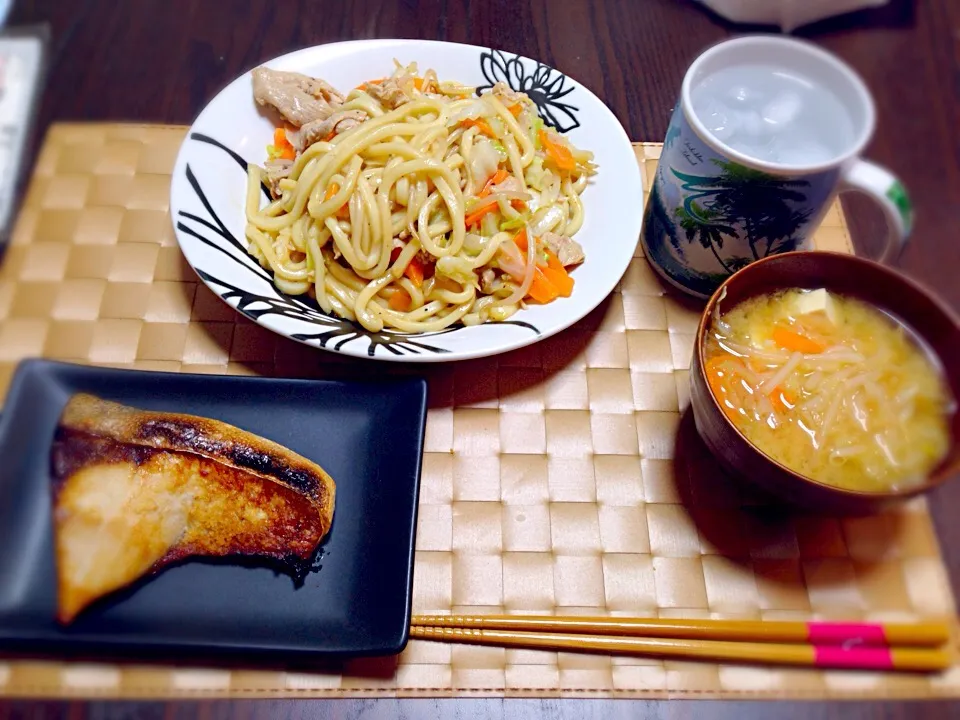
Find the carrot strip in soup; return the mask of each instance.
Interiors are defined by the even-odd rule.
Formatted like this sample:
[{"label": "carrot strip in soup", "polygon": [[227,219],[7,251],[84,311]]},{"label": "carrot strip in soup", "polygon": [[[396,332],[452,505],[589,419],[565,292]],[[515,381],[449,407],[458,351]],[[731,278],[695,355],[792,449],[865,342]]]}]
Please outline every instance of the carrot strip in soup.
[{"label": "carrot strip in soup", "polygon": [[731,361],[726,357],[720,356],[709,359],[705,367],[705,371],[710,389],[725,415],[734,422],[738,418],[737,405],[730,396],[728,386],[736,382],[736,376],[729,368],[723,367]]},{"label": "carrot strip in soup", "polygon": [[808,354],[815,354],[823,352],[826,349],[824,345],[808,337],[784,328],[779,327],[774,330],[772,337],[775,343],[782,348],[786,350]]},{"label": "carrot strip in soup", "polygon": [[507,109],[515,118],[519,116],[522,111],[523,107],[522,107],[521,103],[517,103],[510,105]]},{"label": "carrot strip in soup", "polygon": [[796,405],[796,398],[786,389],[776,386],[770,394],[771,401],[776,411],[782,413],[786,413]]}]

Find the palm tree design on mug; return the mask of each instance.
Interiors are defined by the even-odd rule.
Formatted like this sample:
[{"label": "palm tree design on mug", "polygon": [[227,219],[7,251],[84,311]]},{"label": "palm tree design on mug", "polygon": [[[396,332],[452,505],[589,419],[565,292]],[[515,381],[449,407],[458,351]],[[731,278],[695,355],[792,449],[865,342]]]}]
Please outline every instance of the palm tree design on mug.
[{"label": "palm tree design on mug", "polygon": [[[683,206],[676,209],[675,216],[688,242],[697,242],[706,249],[710,249],[721,266],[730,274],[753,260],[794,248],[798,241],[797,232],[810,219],[811,211],[807,209],[796,209],[795,204],[806,201],[806,195],[796,189],[810,186],[807,180],[788,180],[733,163],[714,159],[713,163],[724,171],[718,176],[696,176],[670,169],[681,182],[681,189],[689,193],[684,199]],[[722,259],[719,253],[725,236],[737,236],[737,227],[742,228],[749,245],[751,256]]]}]

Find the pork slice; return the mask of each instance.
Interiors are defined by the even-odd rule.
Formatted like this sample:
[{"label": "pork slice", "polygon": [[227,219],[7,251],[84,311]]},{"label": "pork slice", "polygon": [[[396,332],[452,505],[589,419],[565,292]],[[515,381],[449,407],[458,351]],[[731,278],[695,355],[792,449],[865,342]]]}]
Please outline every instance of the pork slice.
[{"label": "pork slice", "polygon": [[325,119],[313,121],[305,125],[300,129],[298,141],[295,145],[299,151],[304,150],[314,143],[324,139],[332,134],[340,134],[360,124],[369,117],[365,112],[358,110],[337,111]]},{"label": "pork slice", "polygon": [[268,105],[275,108],[285,119],[298,128],[312,121],[327,119],[343,104],[343,96],[324,81],[297,73],[277,71],[262,67],[253,70],[253,88],[255,101],[261,106]]},{"label": "pork slice", "polygon": [[495,289],[493,285],[496,279],[495,273],[492,269],[488,268],[481,274],[480,286],[483,293],[492,295]]},{"label": "pork slice", "polygon": [[266,171],[266,182],[273,197],[277,198],[282,194],[279,185],[279,181],[290,176],[294,163],[292,160],[282,159],[274,159],[266,162],[264,168]]},{"label": "pork slice", "polygon": [[412,99],[401,87],[398,80],[394,78],[389,78],[378,83],[368,83],[366,87],[366,91],[380,102],[385,107],[392,110],[412,100]]},{"label": "pork slice", "polygon": [[509,106],[522,102],[526,96],[513,90],[505,82],[501,81],[494,84],[491,91],[494,96],[506,105]]},{"label": "pork slice", "polygon": [[586,259],[581,245],[570,237],[551,232],[546,232],[541,236],[541,240],[557,257],[562,265],[567,266],[576,265],[581,263]]}]

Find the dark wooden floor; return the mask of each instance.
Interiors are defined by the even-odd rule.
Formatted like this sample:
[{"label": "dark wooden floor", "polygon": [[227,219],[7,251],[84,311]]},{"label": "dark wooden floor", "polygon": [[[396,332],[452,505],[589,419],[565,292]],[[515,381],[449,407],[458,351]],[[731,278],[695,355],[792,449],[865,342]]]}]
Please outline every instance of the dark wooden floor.
[{"label": "dark wooden floor", "polygon": [[[37,124],[37,141],[51,122],[70,119],[189,123],[213,94],[243,70],[286,51],[331,41],[380,37],[415,37],[492,45],[540,59],[585,83],[610,106],[634,140],[662,140],[685,67],[704,46],[731,35],[734,29],[686,0],[130,0],[17,0],[10,24],[48,23],[52,34],[49,81]],[[956,308],[960,302],[960,0],[892,0],[887,6],[808,27],[800,33],[842,56],[862,74],[877,98],[879,125],[868,155],[900,175],[913,195],[918,215],[914,238],[900,266],[938,291]],[[479,700],[475,701],[371,701],[198,704],[0,704],[0,719],[46,717],[94,718],[133,717],[421,717],[634,717],[923,718],[960,717],[960,704],[815,704],[671,703]],[[956,594],[960,591],[960,524],[953,519],[960,502],[960,483],[932,496],[937,524]],[[855,237],[865,247],[883,231],[878,215],[865,200],[849,200]]]}]

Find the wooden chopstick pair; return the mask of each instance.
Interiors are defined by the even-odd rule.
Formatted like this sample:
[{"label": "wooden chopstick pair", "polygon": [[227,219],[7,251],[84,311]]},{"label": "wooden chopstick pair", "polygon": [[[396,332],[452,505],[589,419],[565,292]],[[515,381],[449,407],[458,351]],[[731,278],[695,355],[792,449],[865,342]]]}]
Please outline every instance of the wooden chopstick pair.
[{"label": "wooden chopstick pair", "polygon": [[418,639],[536,649],[642,655],[655,658],[690,659],[832,668],[916,671],[939,671],[951,666],[952,656],[944,646],[951,637],[946,623],[932,622],[901,624],[723,620],[696,619],[488,615],[484,616],[414,616],[411,620],[410,637]]}]

